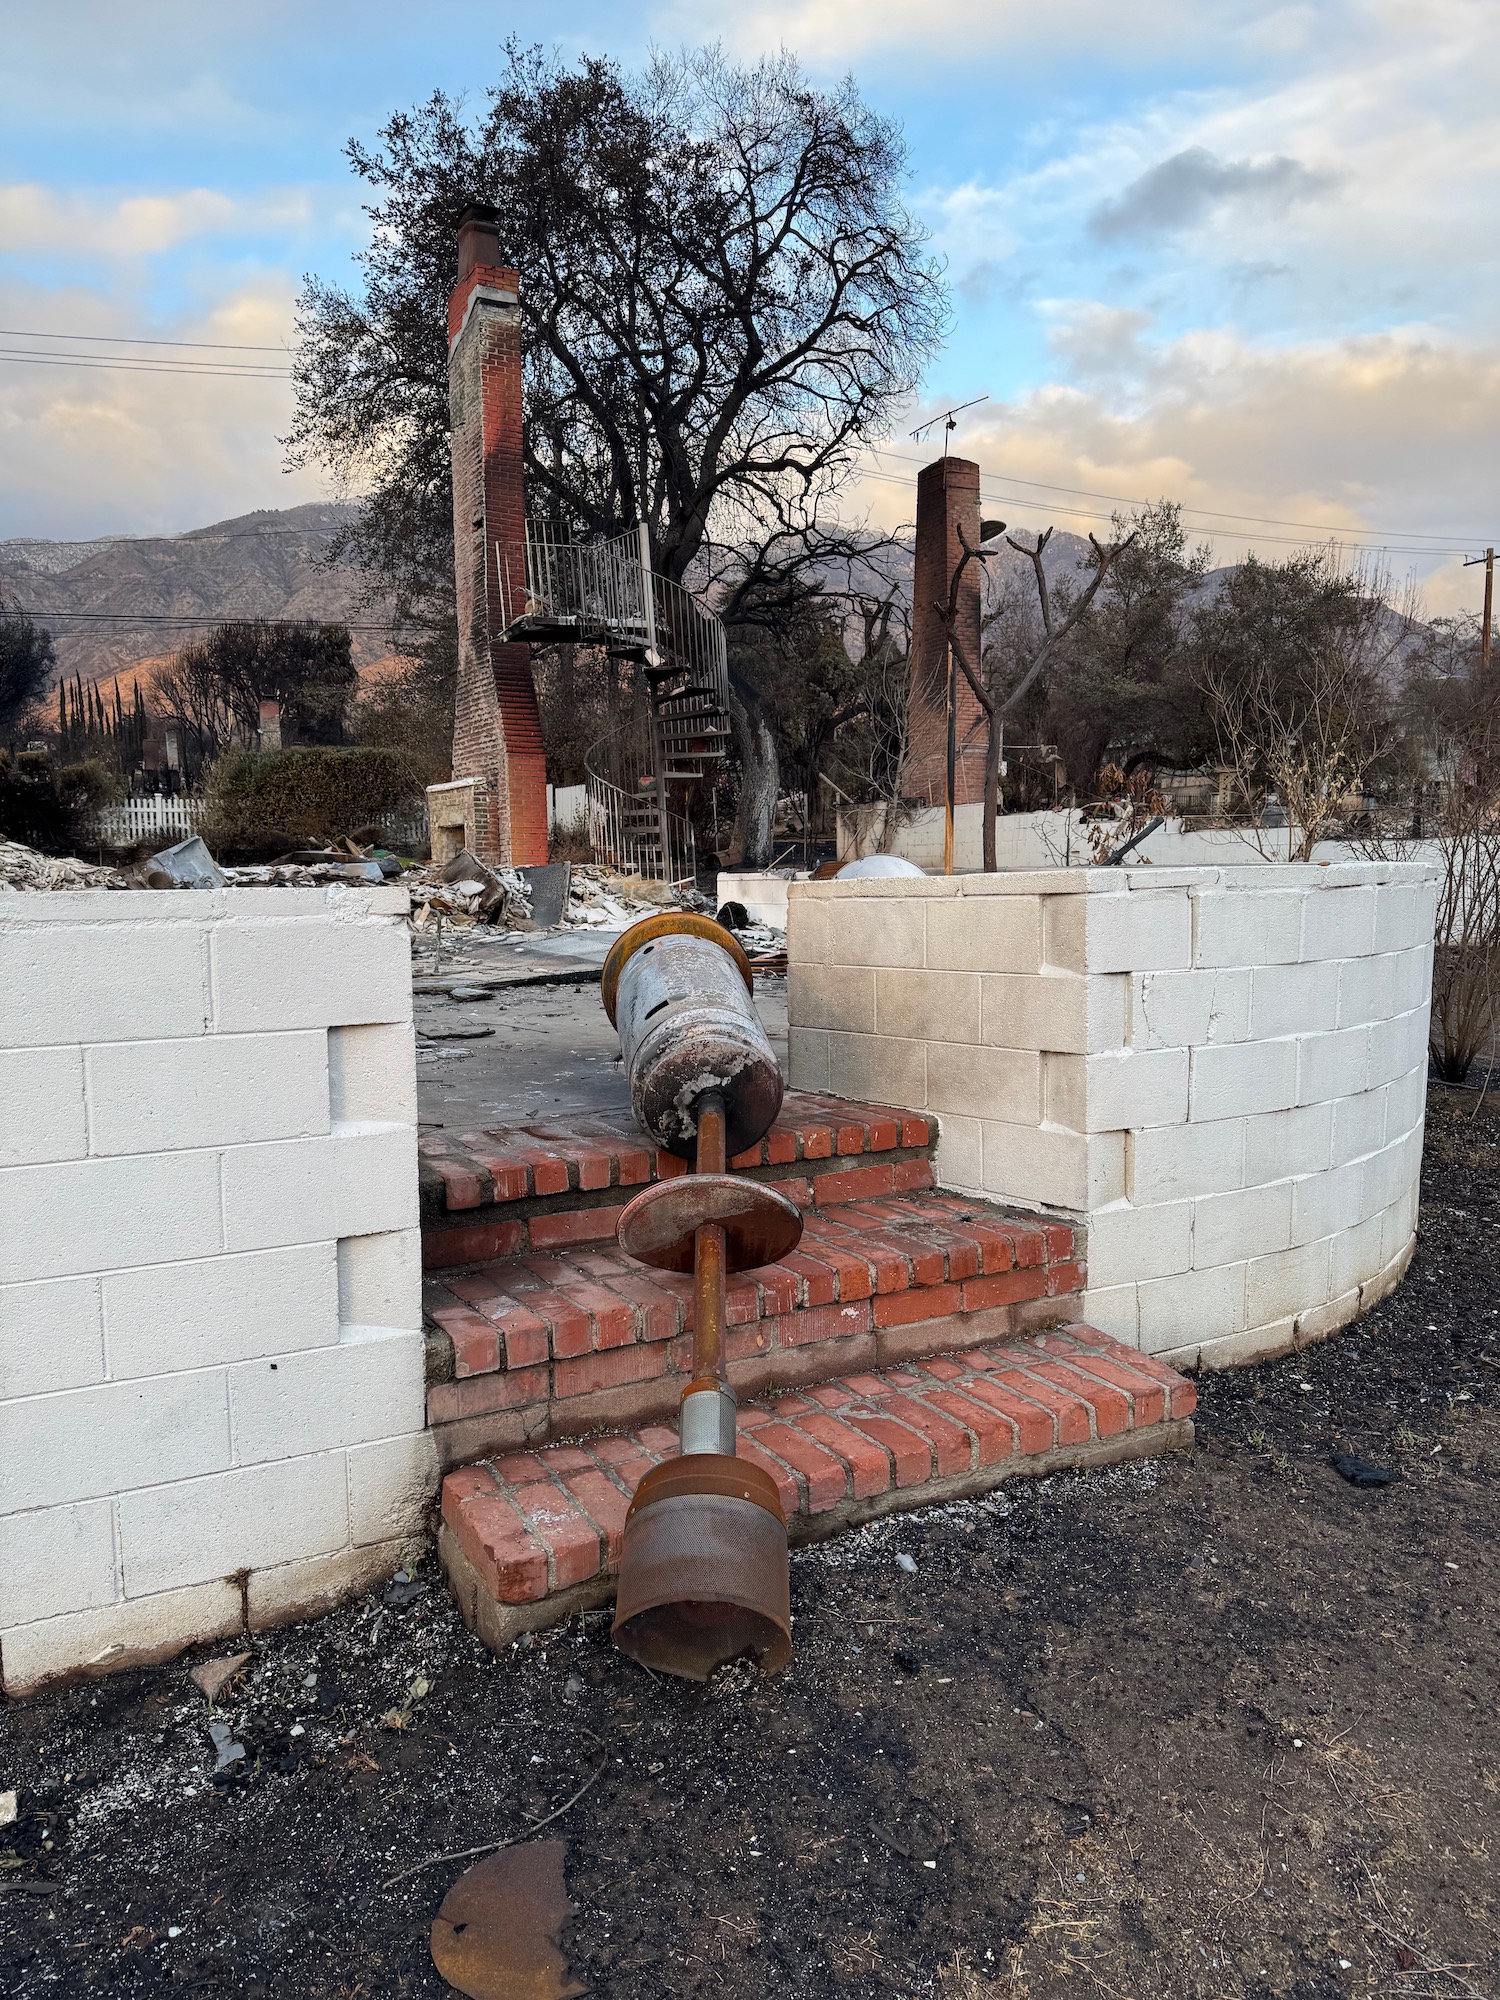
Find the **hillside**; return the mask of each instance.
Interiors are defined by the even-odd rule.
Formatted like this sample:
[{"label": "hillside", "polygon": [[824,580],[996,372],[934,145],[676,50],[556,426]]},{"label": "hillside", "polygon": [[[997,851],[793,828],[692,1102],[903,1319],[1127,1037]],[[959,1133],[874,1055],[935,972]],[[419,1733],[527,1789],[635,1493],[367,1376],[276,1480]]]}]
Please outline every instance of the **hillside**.
[{"label": "hillside", "polygon": [[355,574],[318,566],[335,530],[349,518],[350,508],[336,503],[317,503],[284,510],[263,510],[172,537],[124,537],[73,542],[34,540],[0,541],[0,600],[24,609],[53,633],[61,674],[96,681],[159,658],[220,619],[266,617],[355,623],[355,659],[365,669],[392,652],[378,612],[360,604]]}]

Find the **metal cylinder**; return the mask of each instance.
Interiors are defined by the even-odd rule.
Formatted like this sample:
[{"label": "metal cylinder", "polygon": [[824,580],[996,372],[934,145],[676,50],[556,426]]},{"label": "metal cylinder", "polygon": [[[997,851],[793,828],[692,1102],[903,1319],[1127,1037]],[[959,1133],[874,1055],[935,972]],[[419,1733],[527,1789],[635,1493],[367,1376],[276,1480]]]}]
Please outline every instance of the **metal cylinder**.
[{"label": "metal cylinder", "polygon": [[680,1453],[684,1456],[706,1454],[734,1456],[737,1442],[737,1399],[728,1382],[708,1387],[693,1387],[682,1397],[679,1407]]},{"label": "metal cylinder", "polygon": [[672,932],[652,937],[629,952],[618,972],[615,1013],[636,1120],[657,1144],[684,1157],[693,1157],[697,1129],[696,1107],[707,1091],[723,1094],[730,1156],[756,1143],[776,1120],[784,1090],[780,1070],[726,936],[724,948],[703,935]]}]

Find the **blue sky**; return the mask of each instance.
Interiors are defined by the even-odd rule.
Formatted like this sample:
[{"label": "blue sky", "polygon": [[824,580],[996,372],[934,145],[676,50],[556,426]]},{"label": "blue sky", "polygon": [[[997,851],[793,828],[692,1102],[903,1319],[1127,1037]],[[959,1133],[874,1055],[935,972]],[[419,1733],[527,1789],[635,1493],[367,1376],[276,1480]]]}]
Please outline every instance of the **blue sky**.
[{"label": "blue sky", "polygon": [[[507,33],[637,59],[650,43],[719,37],[746,57],[785,42],[823,79],[851,70],[870,100],[906,127],[913,201],[950,265],[956,324],[912,417],[986,393],[956,442],[983,464],[994,510],[1021,524],[1098,525],[1116,497],[1179,497],[1225,560],[1253,541],[1270,552],[1322,530],[1390,544],[1392,565],[1422,573],[1433,610],[1475,601],[1455,552],[1500,536],[1494,493],[1500,408],[1495,218],[1500,44],[1482,0],[1323,0],[1303,7],[1224,0],[1075,0],[1051,10],[1009,0],[763,0],[496,9],[450,0],[221,7],[208,0],[139,0],[128,12],[88,0],[10,9],[0,90],[0,327],[34,333],[283,344],[300,275],[343,276],[365,226],[340,146],[437,86],[481,98]],[[286,383],[32,365],[0,355],[0,536],[169,531],[324,491],[313,475],[286,476],[276,441],[291,408]],[[883,520],[905,515],[915,445],[899,433],[858,497]]]}]

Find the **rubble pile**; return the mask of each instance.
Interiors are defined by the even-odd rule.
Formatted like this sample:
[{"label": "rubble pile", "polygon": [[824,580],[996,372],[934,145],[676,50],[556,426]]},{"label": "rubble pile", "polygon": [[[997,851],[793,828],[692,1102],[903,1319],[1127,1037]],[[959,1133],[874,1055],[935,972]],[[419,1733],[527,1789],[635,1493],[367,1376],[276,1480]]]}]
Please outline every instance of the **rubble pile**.
[{"label": "rubble pile", "polygon": [[126,873],[112,867],[92,865],[72,857],[62,858],[46,856],[22,844],[0,836],[0,891],[40,891],[97,888],[125,889],[131,886]]}]

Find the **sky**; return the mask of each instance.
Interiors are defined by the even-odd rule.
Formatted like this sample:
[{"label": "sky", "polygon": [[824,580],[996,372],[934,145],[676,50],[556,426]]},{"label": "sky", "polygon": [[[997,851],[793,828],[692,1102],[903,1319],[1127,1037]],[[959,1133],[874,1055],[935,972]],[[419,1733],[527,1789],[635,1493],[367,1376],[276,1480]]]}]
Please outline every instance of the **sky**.
[{"label": "sky", "polygon": [[[1105,531],[1114,508],[1169,496],[1222,562],[1334,537],[1421,581],[1430,613],[1476,607],[1480,572],[1462,563],[1500,535],[1494,473],[1500,436],[1500,237],[1492,208],[1500,158],[1500,46],[1492,0],[1134,0],[1078,0],[1043,9],[1030,0],[648,0],[524,0],[502,9],[461,0],[263,0],[254,10],[210,0],[55,0],[43,7],[6,0],[0,87],[0,537],[171,533],[253,509],[325,497],[325,479],[283,467],[293,303],[304,274],[347,282],[368,226],[341,148],[439,87],[481,105],[507,35],[636,62],[650,47],[717,39],[746,59],[785,45],[823,82],[852,72],[868,102],[903,125],[911,163],[907,199],[948,264],[954,326],[906,422],[868,463],[850,505],[889,525],[910,517],[915,467],[933,451],[905,434],[926,416],[974,398],[951,443],[984,468],[985,509],[1019,527]],[[129,340],[137,366],[104,366]]]}]

